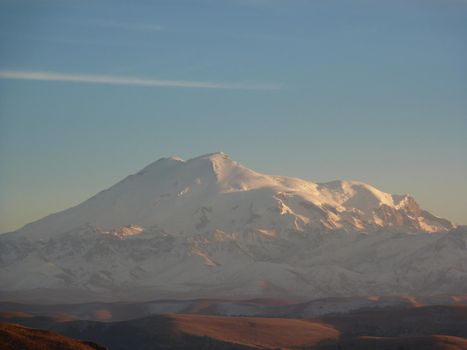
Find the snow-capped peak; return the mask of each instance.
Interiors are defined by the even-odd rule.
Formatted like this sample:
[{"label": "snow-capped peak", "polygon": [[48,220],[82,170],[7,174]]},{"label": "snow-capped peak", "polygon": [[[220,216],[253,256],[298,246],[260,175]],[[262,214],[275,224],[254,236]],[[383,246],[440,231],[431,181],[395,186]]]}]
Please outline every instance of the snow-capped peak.
[{"label": "snow-capped peak", "polygon": [[290,177],[272,176],[256,172],[238,163],[222,152],[216,152],[185,160],[178,157],[162,158],[77,206],[47,217],[23,228],[20,232],[40,232],[40,236],[51,236],[87,224],[107,230],[118,230],[131,224],[147,229],[153,226],[175,235],[191,235],[207,231],[241,232],[247,230],[278,233],[292,231],[340,230],[369,232],[382,229],[404,232],[440,232],[452,229],[453,225],[448,221],[437,217],[421,209],[412,197],[388,194],[370,185],[356,181],[336,181],[325,183],[317,183]]},{"label": "snow-capped peak", "polygon": [[98,295],[128,298],[145,295],[151,298],[181,296],[200,297],[247,295],[251,296],[284,294],[313,296],[425,293],[428,288],[433,293],[466,292],[466,273],[461,267],[466,265],[467,233],[461,230],[450,231],[455,227],[449,222],[422,209],[410,195],[391,195],[359,181],[336,181],[320,183],[289,177],[265,175],[243,166],[223,153],[217,152],[186,160],[176,157],[160,159],[75,207],[56,213],[30,224],[15,232],[0,236],[0,292],[30,291],[35,297],[39,288],[56,289],[64,296],[103,292]]}]

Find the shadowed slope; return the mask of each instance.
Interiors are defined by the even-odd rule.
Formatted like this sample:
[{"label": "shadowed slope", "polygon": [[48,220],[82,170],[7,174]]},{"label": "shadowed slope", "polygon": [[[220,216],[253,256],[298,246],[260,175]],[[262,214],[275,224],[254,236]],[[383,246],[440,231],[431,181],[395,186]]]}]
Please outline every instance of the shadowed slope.
[{"label": "shadowed slope", "polygon": [[322,345],[315,348],[317,350],[339,350],[343,349],[350,350],[372,350],[376,349],[393,350],[415,350],[419,349],[430,350],[467,350],[467,340],[459,337],[434,335],[436,336],[403,337],[386,338],[382,337],[362,337],[346,339],[341,340],[333,344]]},{"label": "shadowed slope", "polygon": [[467,338],[467,306],[463,305],[452,305],[450,306],[436,306],[418,307],[407,309],[392,309],[354,312],[346,314],[323,316],[322,320],[340,330],[344,336],[355,337],[362,336],[385,337],[392,337],[442,334]]}]

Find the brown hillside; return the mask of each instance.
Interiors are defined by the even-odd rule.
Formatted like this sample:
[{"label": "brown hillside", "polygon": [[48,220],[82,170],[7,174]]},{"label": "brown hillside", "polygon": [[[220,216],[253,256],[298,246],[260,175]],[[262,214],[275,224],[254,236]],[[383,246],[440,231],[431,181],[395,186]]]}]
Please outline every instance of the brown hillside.
[{"label": "brown hillside", "polygon": [[292,319],[270,318],[210,316],[190,315],[175,314],[169,316],[173,323],[174,330],[177,332],[199,337],[208,337],[219,341],[257,348],[276,348],[289,349],[296,348],[311,347],[324,340],[337,339],[341,333],[331,326],[318,322]]},{"label": "brown hillside", "polygon": [[16,350],[20,349],[25,350],[105,350],[106,348],[90,342],[86,342],[66,337],[54,332],[29,328],[19,325],[2,322],[0,322],[0,349],[5,350]]}]

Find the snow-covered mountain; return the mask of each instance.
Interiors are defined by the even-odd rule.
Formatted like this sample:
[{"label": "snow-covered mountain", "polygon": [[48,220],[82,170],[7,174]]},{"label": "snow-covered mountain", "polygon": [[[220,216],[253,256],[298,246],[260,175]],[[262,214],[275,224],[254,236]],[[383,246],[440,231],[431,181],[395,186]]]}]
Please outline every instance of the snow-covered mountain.
[{"label": "snow-covered mountain", "polygon": [[63,299],[108,298],[118,299],[133,298],[228,296],[270,296],[285,295],[311,298],[316,297],[379,294],[418,294],[467,293],[467,234],[465,230],[420,208],[411,196],[385,193],[367,184],[354,181],[337,181],[326,183],[316,183],[295,178],[265,175],[246,168],[223,153],[213,153],[185,161],[176,157],[160,159],[79,205],[29,224],[17,231],[0,236],[0,293],[9,298],[42,289],[48,290],[47,295]]}]

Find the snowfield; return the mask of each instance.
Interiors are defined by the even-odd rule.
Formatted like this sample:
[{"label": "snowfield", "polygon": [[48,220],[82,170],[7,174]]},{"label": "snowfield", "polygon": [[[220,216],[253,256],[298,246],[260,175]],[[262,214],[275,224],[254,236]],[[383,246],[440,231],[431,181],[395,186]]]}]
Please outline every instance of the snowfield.
[{"label": "snowfield", "polygon": [[23,295],[38,295],[39,290],[48,290],[47,297],[60,301],[96,299],[123,300],[131,298],[159,298],[290,296],[308,298],[366,295],[427,295],[467,293],[467,230],[422,209],[411,196],[385,193],[365,183],[354,181],[335,181],[327,183],[316,183],[295,178],[265,175],[246,168],[223,153],[213,153],[185,161],[179,158],[163,158],[76,206],[29,224],[17,231],[0,236],[0,297],[14,299]]}]

